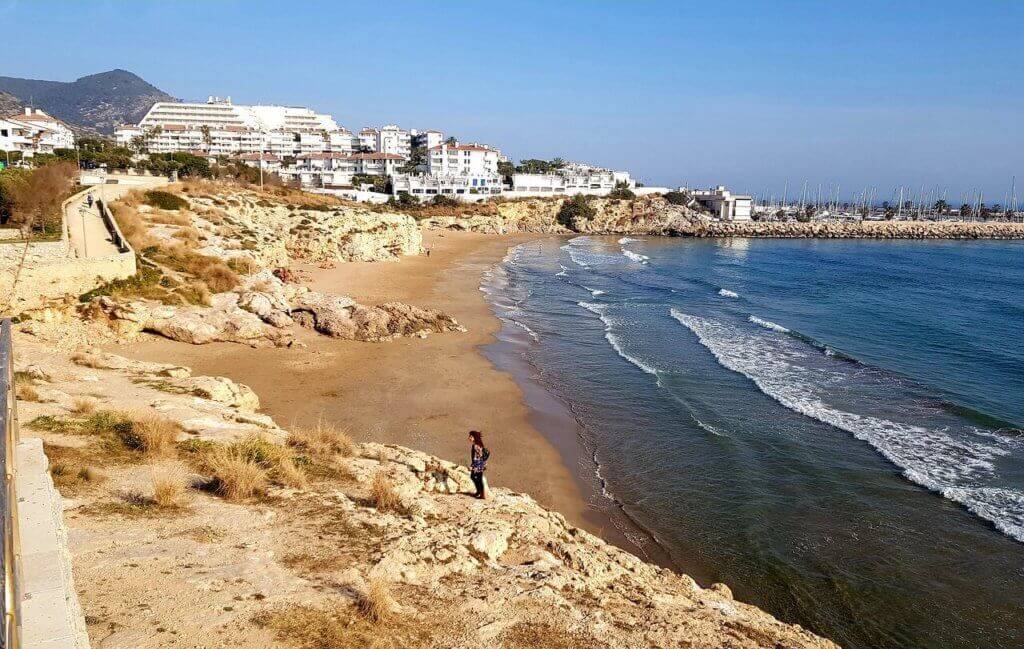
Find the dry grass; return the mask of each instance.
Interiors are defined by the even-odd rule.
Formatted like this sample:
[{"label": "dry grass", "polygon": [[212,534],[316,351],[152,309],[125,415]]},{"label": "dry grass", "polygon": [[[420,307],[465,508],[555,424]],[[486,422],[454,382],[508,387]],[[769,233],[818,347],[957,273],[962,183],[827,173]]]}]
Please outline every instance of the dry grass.
[{"label": "dry grass", "polygon": [[460,631],[452,629],[449,621],[436,619],[418,620],[411,617],[392,616],[387,625],[377,624],[358,614],[354,615],[350,607],[340,604],[321,609],[305,606],[290,606],[258,614],[253,620],[257,625],[274,631],[277,640],[304,649],[402,649],[410,647],[422,647],[437,646],[439,633],[448,636],[461,635]]},{"label": "dry grass", "polygon": [[307,575],[332,572],[346,568],[352,563],[352,559],[336,551],[318,550],[317,551],[297,552],[286,554],[281,560],[281,564],[301,575]]},{"label": "dry grass", "polygon": [[92,354],[84,352],[76,352],[71,357],[72,362],[78,365],[95,369],[102,369],[104,366],[100,358]]},{"label": "dry grass", "polygon": [[320,418],[313,426],[296,428],[289,433],[287,444],[292,447],[299,448],[313,455],[326,456],[338,455],[344,457],[350,457],[354,455],[357,447],[347,432]]},{"label": "dry grass", "polygon": [[189,216],[185,214],[165,211],[161,210],[157,210],[146,215],[149,222],[158,224],[182,226],[189,226],[191,222]]},{"label": "dry grass", "polygon": [[41,402],[44,400],[36,388],[31,384],[19,382],[16,386],[15,391],[15,395],[18,400],[29,402]]},{"label": "dry grass", "polygon": [[189,476],[186,470],[178,463],[169,463],[151,467],[153,487],[153,501],[157,507],[166,509],[183,507],[186,503],[189,483]]},{"label": "dry grass", "polygon": [[570,631],[545,623],[517,622],[503,631],[500,637],[500,646],[510,649],[533,649],[541,646],[547,649],[576,649],[584,647],[595,649],[609,646],[587,633]]},{"label": "dry grass", "polygon": [[407,513],[400,497],[395,488],[393,481],[382,471],[378,471],[375,475],[370,487],[370,492],[369,499],[378,510],[384,512],[393,512],[399,514]]},{"label": "dry grass", "polygon": [[174,536],[187,538],[200,543],[213,543],[222,540],[225,536],[225,532],[207,525],[189,528],[175,533]]},{"label": "dry grass", "polygon": [[118,413],[122,424],[117,431],[118,437],[125,447],[152,456],[166,456],[175,454],[175,444],[181,431],[180,425],[174,421],[146,411]]},{"label": "dry grass", "polygon": [[[89,466],[79,466],[71,462],[62,460],[54,460],[50,466],[49,470],[54,483],[57,488],[65,492],[73,492],[84,487],[101,483],[107,479],[106,475],[97,469]],[[47,456],[51,454],[52,447],[47,447]]]},{"label": "dry grass", "polygon": [[98,406],[98,402],[96,400],[89,397],[78,397],[74,399],[71,411],[73,413],[81,416],[93,414],[96,410]]},{"label": "dry grass", "polygon": [[365,589],[359,595],[357,599],[357,610],[367,619],[375,623],[385,622],[392,617],[394,607],[394,601],[386,582],[379,579],[371,579]]},{"label": "dry grass", "polygon": [[237,501],[244,500],[266,492],[269,477],[268,470],[236,448],[218,447],[209,452],[204,460],[204,464],[212,474],[211,486],[214,491],[228,500]]}]

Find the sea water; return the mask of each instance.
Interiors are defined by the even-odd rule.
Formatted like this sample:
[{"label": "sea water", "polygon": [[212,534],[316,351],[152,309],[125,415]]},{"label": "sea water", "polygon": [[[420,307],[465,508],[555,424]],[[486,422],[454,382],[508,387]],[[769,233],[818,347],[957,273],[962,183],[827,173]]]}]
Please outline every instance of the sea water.
[{"label": "sea water", "polygon": [[505,325],[491,356],[514,355],[530,370],[517,379],[533,382],[558,399],[577,423],[581,478],[592,484],[591,505],[604,511],[641,554],[661,555],[705,584],[725,581],[739,598],[851,647],[983,647],[1024,645],[1024,284],[1024,244],[1017,242],[925,242],[578,237],[535,240],[515,247],[482,286]]}]

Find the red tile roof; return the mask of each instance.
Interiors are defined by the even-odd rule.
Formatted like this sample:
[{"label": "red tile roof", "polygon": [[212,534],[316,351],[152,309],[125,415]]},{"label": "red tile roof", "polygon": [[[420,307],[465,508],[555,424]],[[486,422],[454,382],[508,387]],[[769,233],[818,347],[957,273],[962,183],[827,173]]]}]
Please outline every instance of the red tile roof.
[{"label": "red tile roof", "polygon": [[475,145],[451,145],[443,143],[430,148],[430,151],[440,151],[444,149],[452,151],[472,151],[491,152],[498,153],[492,149]]}]

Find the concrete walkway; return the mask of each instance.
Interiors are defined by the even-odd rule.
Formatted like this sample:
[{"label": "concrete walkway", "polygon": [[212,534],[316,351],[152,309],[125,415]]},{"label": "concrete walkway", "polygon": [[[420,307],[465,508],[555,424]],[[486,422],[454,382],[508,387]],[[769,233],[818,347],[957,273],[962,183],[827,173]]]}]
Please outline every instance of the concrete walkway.
[{"label": "concrete walkway", "polygon": [[[71,248],[75,257],[80,258],[113,256],[120,252],[114,243],[95,201],[98,197],[109,202],[117,199],[133,189],[147,189],[168,184],[164,177],[142,176],[123,176],[109,175],[102,180],[116,181],[116,184],[104,182],[93,186],[77,195],[74,200],[67,203],[65,209],[65,216]],[[93,206],[89,207],[87,198],[91,194],[94,200]]]}]

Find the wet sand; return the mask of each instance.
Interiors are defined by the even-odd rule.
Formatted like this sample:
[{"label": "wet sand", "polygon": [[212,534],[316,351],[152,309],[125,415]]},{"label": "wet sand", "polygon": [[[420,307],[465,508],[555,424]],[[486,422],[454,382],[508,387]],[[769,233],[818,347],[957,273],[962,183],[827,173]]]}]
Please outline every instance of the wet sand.
[{"label": "wet sand", "polygon": [[536,428],[536,414],[525,403],[523,393],[512,376],[494,367],[479,348],[493,342],[500,325],[479,289],[482,274],[502,259],[508,248],[526,240],[528,236],[499,236],[454,232],[426,232],[424,237],[431,256],[406,257],[397,263],[340,263],[330,270],[304,265],[294,267],[309,275],[307,285],[314,290],[347,294],[367,304],[397,301],[443,310],[455,316],[469,332],[432,335],[425,339],[405,338],[380,344],[335,340],[304,330],[297,338],[309,347],[288,349],[254,349],[226,342],[195,347],[154,337],[145,338],[118,352],[146,360],[177,363],[191,367],[198,374],[221,375],[251,386],[260,396],[263,410],[283,426],[310,424],[322,416],[347,428],[356,440],[406,445],[459,463],[468,463],[467,430],[480,428],[493,452],[487,475],[490,484],[528,493],[543,505],[561,512],[569,521],[597,533],[607,531],[604,521],[587,507],[581,486],[570,469],[574,458],[565,456],[575,446],[574,431],[564,430],[556,446]]}]

